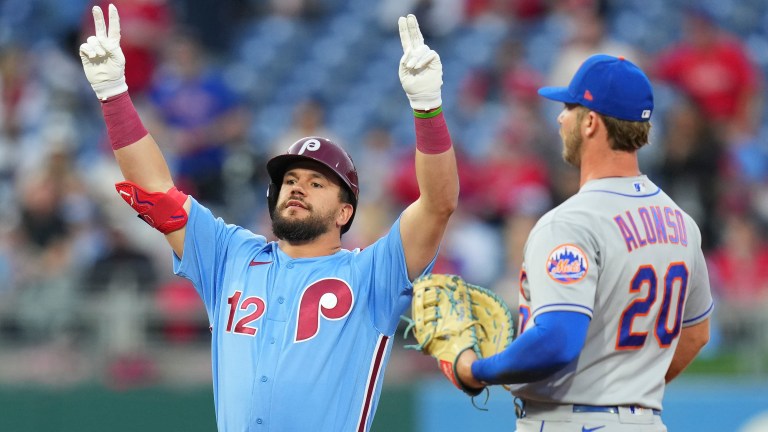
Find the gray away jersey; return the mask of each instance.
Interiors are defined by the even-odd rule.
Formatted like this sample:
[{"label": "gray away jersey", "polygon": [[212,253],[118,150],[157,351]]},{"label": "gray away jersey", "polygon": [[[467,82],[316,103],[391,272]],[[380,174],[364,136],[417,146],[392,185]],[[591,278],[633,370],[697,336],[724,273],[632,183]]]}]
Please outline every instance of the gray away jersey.
[{"label": "gray away jersey", "polygon": [[706,265],[701,248],[701,236],[697,224],[646,176],[602,179],[587,182],[577,194],[542,217],[531,232],[525,246],[520,291],[520,332],[532,328],[536,315],[552,311],[570,311],[583,313],[591,317],[585,346],[577,359],[550,378],[532,383],[511,386],[516,397],[543,402],[600,405],[622,405],[635,404],[661,410],[664,387],[664,377],[673,357],[682,328],[704,321],[712,313],[713,305]]}]

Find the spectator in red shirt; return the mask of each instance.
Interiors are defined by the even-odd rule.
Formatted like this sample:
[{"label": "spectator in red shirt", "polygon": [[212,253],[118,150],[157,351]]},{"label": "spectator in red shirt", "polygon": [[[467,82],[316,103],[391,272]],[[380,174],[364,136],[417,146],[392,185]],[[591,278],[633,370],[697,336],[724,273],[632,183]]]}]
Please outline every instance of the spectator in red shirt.
[{"label": "spectator in red shirt", "polygon": [[746,211],[735,211],[727,215],[724,225],[724,240],[721,246],[708,255],[708,265],[714,294],[718,297],[717,320],[723,334],[723,341],[730,348],[759,349],[759,347],[768,348],[768,338],[765,338],[765,329],[768,324],[768,251],[768,241],[758,218]]},{"label": "spectator in red shirt", "polygon": [[757,218],[742,211],[734,211],[727,215],[724,225],[724,240],[721,246],[713,250],[709,257],[710,273],[714,288],[721,300],[732,304],[748,307],[760,302],[768,302],[768,242]]},{"label": "spectator in red shirt", "polygon": [[683,40],[662,52],[657,59],[655,70],[655,78],[668,82],[684,93],[698,104],[708,120],[713,121],[726,134],[723,138],[730,143],[748,137],[754,136],[759,120],[761,85],[759,71],[740,41],[720,28],[711,16],[702,7],[693,7],[685,10],[685,15]]}]

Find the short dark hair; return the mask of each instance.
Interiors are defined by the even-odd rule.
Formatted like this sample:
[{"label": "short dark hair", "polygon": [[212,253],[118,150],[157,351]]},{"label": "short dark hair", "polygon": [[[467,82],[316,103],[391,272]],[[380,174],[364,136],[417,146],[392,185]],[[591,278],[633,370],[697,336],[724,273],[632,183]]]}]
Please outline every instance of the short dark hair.
[{"label": "short dark hair", "polygon": [[355,207],[355,203],[352,191],[345,187],[344,183],[340,181],[340,187],[339,198],[341,202],[349,204]]},{"label": "short dark hair", "polygon": [[649,139],[650,131],[652,125],[650,121],[645,121],[641,122],[624,120],[606,116],[601,116],[606,126],[608,137],[611,142],[611,148],[615,150],[631,152],[636,151],[648,143]]},{"label": "short dark hair", "polygon": [[[624,120],[608,116],[592,111],[602,118],[603,122],[606,126],[607,134],[610,141],[610,145],[612,150],[631,152],[636,151],[648,143],[649,139],[650,131],[652,125],[650,121],[634,121]],[[577,121],[580,122],[586,115],[591,110],[584,106],[579,105],[579,111],[577,114]]]}]

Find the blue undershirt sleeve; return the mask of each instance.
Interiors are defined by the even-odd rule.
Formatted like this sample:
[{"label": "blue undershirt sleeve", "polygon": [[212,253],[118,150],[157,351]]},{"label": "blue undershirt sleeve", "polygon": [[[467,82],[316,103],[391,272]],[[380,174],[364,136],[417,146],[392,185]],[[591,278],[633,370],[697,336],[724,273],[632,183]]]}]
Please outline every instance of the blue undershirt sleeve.
[{"label": "blue undershirt sleeve", "polygon": [[489,384],[507,384],[531,382],[545,378],[561,369],[577,358],[585,343],[590,317],[582,313],[566,311],[554,311],[535,316],[535,326],[525,331],[505,350],[493,356],[475,361],[472,365],[472,372],[475,378]]}]

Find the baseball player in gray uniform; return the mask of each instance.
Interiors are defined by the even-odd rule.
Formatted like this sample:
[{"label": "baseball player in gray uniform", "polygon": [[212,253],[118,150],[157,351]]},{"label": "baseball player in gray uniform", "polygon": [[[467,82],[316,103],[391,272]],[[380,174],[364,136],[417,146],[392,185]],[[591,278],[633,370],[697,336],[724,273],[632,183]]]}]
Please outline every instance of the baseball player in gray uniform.
[{"label": "baseball player in gray uniform", "polygon": [[580,192],[542,217],[531,231],[524,250],[524,262],[520,277],[519,336],[506,350],[492,357],[478,360],[471,349],[462,353],[457,369],[460,381],[477,389],[490,384],[509,384],[516,399],[517,428],[518,432],[666,431],[661,414],[665,384],[680,374],[709,340],[709,318],[714,307],[698,228],[694,220],[639,170],[637,150],[647,143],[654,98],[648,78],[636,65],[621,57],[594,55],[584,62],[567,88],[546,87],[539,90],[539,95],[565,104],[559,116],[564,160],[580,169]]}]

